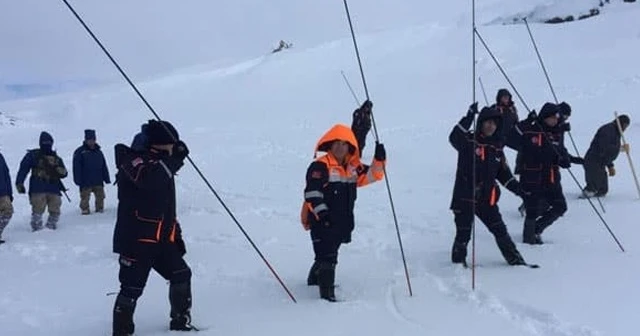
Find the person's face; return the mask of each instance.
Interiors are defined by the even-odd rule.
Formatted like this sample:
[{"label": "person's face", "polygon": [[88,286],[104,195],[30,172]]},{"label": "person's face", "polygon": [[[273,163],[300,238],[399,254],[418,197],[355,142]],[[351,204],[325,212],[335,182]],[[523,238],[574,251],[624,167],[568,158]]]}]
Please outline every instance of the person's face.
[{"label": "person's face", "polygon": [[96,140],[94,139],[88,139],[90,140],[85,140],[86,144],[91,148],[95,147],[96,143]]},{"label": "person's face", "polygon": [[343,141],[334,141],[332,145],[330,150],[332,155],[339,161],[344,161],[344,160],[348,154],[349,150],[349,146],[347,142]]},{"label": "person's face", "polygon": [[545,124],[550,127],[555,127],[558,123],[559,120],[557,115],[553,115],[544,119]]},{"label": "person's face", "polygon": [[510,103],[511,97],[510,97],[507,95],[504,96],[503,97],[502,95],[501,100],[500,99],[502,105],[508,105]]},{"label": "person's face", "polygon": [[174,146],[174,144],[167,144],[163,145],[152,145],[151,147],[161,151],[165,151],[169,153],[169,155],[172,155]]},{"label": "person's face", "polygon": [[485,137],[489,137],[493,135],[497,129],[497,125],[495,120],[493,119],[488,119],[490,120],[485,120],[482,124],[482,132]]},{"label": "person's face", "polygon": [[623,132],[628,128],[629,124],[621,123],[621,127]]}]

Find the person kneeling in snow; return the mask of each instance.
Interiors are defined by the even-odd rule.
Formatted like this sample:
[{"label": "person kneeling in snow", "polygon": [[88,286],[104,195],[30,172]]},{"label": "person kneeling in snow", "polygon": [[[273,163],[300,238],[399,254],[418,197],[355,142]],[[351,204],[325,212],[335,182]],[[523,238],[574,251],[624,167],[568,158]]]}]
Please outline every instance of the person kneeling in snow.
[{"label": "person kneeling in snow", "polygon": [[348,126],[339,124],[330,129],[320,140],[316,147],[316,156],[318,151],[327,153],[314,161],[308,168],[306,175],[306,186],[304,190],[305,201],[302,207],[301,220],[305,230],[310,230],[315,256],[315,260],[309,272],[308,285],[318,285],[321,298],[332,302],[336,301],[334,289],[335,279],[335,272],[340,244],[351,242],[351,234],[354,228],[354,206],[357,195],[357,188],[376,182],[384,178],[384,166],[386,159],[386,152],[383,144],[377,143],[373,163],[369,166],[362,164],[360,158],[358,144],[353,132]]},{"label": "person kneeling in snow", "polygon": [[[450,208],[454,213],[456,229],[456,234],[452,249],[452,262],[466,265],[467,245],[471,237],[472,223],[475,215],[480,219],[494,236],[497,244],[504,258],[509,265],[526,265],[525,261],[514,244],[503,221],[497,204],[500,196],[500,191],[496,179],[508,189],[521,197],[523,193],[518,182],[513,176],[506,162],[503,150],[501,127],[502,123],[500,111],[485,106],[479,114],[477,122],[477,129],[473,132],[469,131],[475,116],[478,112],[477,103],[473,103],[467,113],[453,129],[449,137],[450,144],[458,151],[458,159],[456,177],[452,200]],[[475,156],[475,173],[473,162]]]},{"label": "person kneeling in snow", "polygon": [[120,291],[115,301],[113,312],[113,336],[132,336],[135,328],[133,316],[137,301],[142,293],[152,268],[169,282],[170,319],[170,330],[188,331],[196,329],[191,325],[190,309],[192,304],[191,285],[192,271],[183,257],[187,252],[181,233],[181,227],[177,220],[176,207],[175,176],[182,166],[189,152],[187,146],[181,141],[175,128],[169,122],[150,120],[148,126],[147,132],[149,148],[143,152],[135,151],[123,144],[116,145],[115,150],[118,184],[118,213],[113,235],[113,252],[119,254],[119,268]]}]

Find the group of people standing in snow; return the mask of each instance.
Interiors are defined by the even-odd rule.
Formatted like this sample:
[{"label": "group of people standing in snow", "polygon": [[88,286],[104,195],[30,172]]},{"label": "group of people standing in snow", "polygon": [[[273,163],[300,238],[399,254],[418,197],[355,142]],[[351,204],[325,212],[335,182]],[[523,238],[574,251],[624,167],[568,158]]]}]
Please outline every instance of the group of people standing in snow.
[{"label": "group of people standing in snow", "polygon": [[[570,155],[564,144],[564,134],[570,130],[571,107],[566,103],[545,103],[539,113],[531,112],[520,121],[509,90],[502,89],[498,92],[496,104],[479,109],[477,102],[471,105],[466,114],[452,130],[449,141],[458,152],[458,163],[451,207],[453,211],[456,230],[451,257],[453,263],[466,265],[467,245],[470,239],[473,219],[476,215],[492,233],[502,254],[509,265],[527,265],[508,232],[499,209],[500,189],[497,182],[522,200],[524,216],[523,244],[543,244],[541,234],[568,210],[561,184],[561,168],[569,168],[571,164],[585,164],[587,185],[583,191],[584,197],[603,196],[607,193],[607,176],[602,173],[608,168],[610,177],[615,174],[613,162],[621,150],[628,151],[628,146],[620,146],[620,135],[630,124],[629,116],[623,115],[599,129],[584,159]],[[119,254],[121,288],[113,308],[113,336],[131,336],[136,328],[132,316],[152,268],[169,282],[170,320],[169,329],[183,331],[197,330],[191,323],[191,270],[184,258],[186,248],[176,210],[175,178],[189,152],[177,131],[168,121],[145,123],[131,146],[120,144],[115,146],[118,190],[118,216],[114,232],[114,252]],[[387,157],[384,145],[376,142],[371,165],[362,164],[361,158],[372,123],[372,103],[367,101],[354,111],[351,127],[340,124],[334,126],[323,135],[315,147],[314,161],[308,167],[305,176],[304,198],[301,210],[301,225],[309,232],[314,253],[314,260],[307,277],[308,286],[318,286],[320,298],[332,302],[337,301],[335,290],[336,269],[340,247],[351,242],[355,226],[354,209],[358,188],[383,180]],[[516,179],[507,162],[504,151],[505,147],[518,151],[515,167]],[[476,128],[470,129],[475,120]]]},{"label": "group of people standing in snow", "polygon": [[[561,169],[583,163],[587,182],[583,197],[602,197],[608,193],[608,176],[615,176],[614,162],[620,151],[629,151],[628,146],[620,146],[621,133],[631,124],[629,117],[624,115],[600,128],[584,158],[571,156],[564,144],[564,134],[570,130],[571,107],[566,103],[545,103],[538,114],[534,110],[520,121],[509,90],[501,89],[494,105],[481,108],[474,102],[450,134],[449,141],[458,153],[458,163],[451,205],[456,231],[451,256],[452,263],[465,264],[474,216],[478,217],[494,236],[501,253],[509,265],[527,265],[508,232],[498,206],[501,193],[498,182],[524,202],[523,244],[543,244],[541,234],[568,210],[561,183]],[[116,180],[119,204],[113,239],[113,252],[119,254],[119,277],[121,288],[113,307],[113,336],[133,335],[134,329],[133,315],[152,268],[169,282],[170,329],[182,331],[197,330],[191,323],[191,270],[184,258],[186,248],[176,210],[175,177],[190,151],[170,122],[151,120],[143,125],[130,146],[119,144],[115,146]],[[367,101],[354,111],[351,127],[340,124],[334,126],[321,137],[316,146],[314,160],[307,169],[301,216],[303,228],[309,231],[315,257],[307,277],[307,285],[318,286],[321,299],[336,302],[335,279],[340,246],[351,242],[355,226],[354,209],[358,188],[383,180],[387,157],[384,145],[376,142],[371,165],[362,164],[361,160],[371,126],[372,103]],[[53,137],[42,131],[38,148],[29,150],[22,160],[15,184],[18,194],[28,193],[23,183],[31,172],[28,192],[32,208],[31,228],[34,232],[43,228],[43,214],[48,207],[47,228],[56,229],[60,216],[61,194],[65,189],[61,181],[69,175],[63,161],[53,148]],[[89,198],[92,193],[96,196],[95,212],[104,212],[104,183],[110,183],[109,171],[94,130],[86,130],[84,142],[73,154],[73,180],[80,189],[82,214],[90,214]],[[11,178],[4,157],[0,156],[0,234],[11,218],[13,197]],[[516,150],[515,177],[507,163],[505,147]]]},{"label": "group of people standing in snow", "polygon": [[[21,160],[15,182],[15,189],[18,194],[28,194],[31,207],[31,217],[30,224],[32,231],[39,231],[45,227],[52,230],[56,230],[61,216],[62,194],[66,189],[62,181],[69,175],[63,160],[53,148],[54,140],[50,133],[43,131],[40,135],[38,148],[28,150]],[[109,172],[105,158],[100,147],[96,142],[96,130],[86,129],[83,144],[74,151],[73,158],[73,174],[74,182],[79,188],[81,197],[80,206],[82,214],[90,214],[89,202],[92,193],[95,197],[95,212],[103,212],[105,195],[104,188],[104,183],[110,183]],[[11,180],[10,171],[4,157],[0,153],[0,244],[5,242],[2,238],[2,233],[9,223],[14,213],[13,202],[13,184]],[[30,173],[29,188],[25,188],[25,180]],[[45,224],[43,217],[48,210],[48,217]]]},{"label": "group of people standing in snow", "polygon": [[[485,107],[479,111],[477,103],[472,104],[465,115],[450,133],[449,141],[458,152],[458,164],[452,202],[450,208],[454,214],[456,230],[451,256],[452,262],[466,265],[467,245],[470,239],[473,219],[476,215],[495,237],[496,242],[507,263],[511,265],[527,265],[508,232],[499,210],[500,189],[496,180],[516,196],[522,199],[521,211],[524,215],[523,232],[523,244],[543,245],[542,233],[568,211],[561,183],[561,169],[570,168],[571,164],[583,164],[585,171],[586,183],[581,198],[602,197],[608,193],[608,176],[615,176],[614,162],[621,151],[629,152],[628,144],[621,145],[621,135],[631,123],[628,115],[620,115],[617,119],[602,126],[595,135],[584,158],[572,156],[565,146],[565,133],[570,131],[571,106],[565,102],[558,104],[546,102],[538,112],[530,111],[525,119],[520,120],[509,90],[500,89],[494,105]],[[505,147],[517,151],[514,174],[519,175],[519,180],[515,178],[507,162],[504,152]],[[476,130],[469,129],[476,119]]]},{"label": "group of people standing in snow", "polygon": [[[172,124],[166,121],[152,120],[145,124],[130,146],[119,144],[115,145],[116,177],[118,189],[118,214],[113,237],[113,252],[119,254],[119,270],[120,290],[114,304],[112,331],[112,336],[130,336],[135,332],[134,312],[152,269],[169,282],[170,330],[185,331],[198,330],[191,323],[192,294],[191,289],[191,269],[184,259],[186,248],[176,210],[175,177],[189,153],[187,145],[181,140],[178,132]],[[351,243],[351,235],[355,225],[353,212],[357,195],[357,188],[379,181],[384,177],[384,165],[386,161],[386,151],[383,144],[376,143],[372,165],[362,164],[361,158],[371,123],[372,102],[367,101],[354,112],[352,126],[338,124],[333,127],[318,141],[314,160],[307,169],[301,217],[302,226],[310,232],[315,259],[308,276],[308,285],[318,285],[320,297],[328,301],[336,301],[335,290],[335,274],[340,245]],[[326,153],[317,158],[318,152]]]}]

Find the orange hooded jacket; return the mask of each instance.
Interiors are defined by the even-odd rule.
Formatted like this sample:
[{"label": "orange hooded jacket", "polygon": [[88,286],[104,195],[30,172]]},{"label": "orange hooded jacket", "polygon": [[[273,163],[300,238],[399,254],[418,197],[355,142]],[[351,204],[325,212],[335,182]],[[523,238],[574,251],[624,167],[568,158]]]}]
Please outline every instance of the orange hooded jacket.
[{"label": "orange hooded jacket", "polygon": [[[353,131],[347,125],[337,124],[324,134],[318,142],[315,149],[314,157],[316,157],[319,151],[328,153],[316,159],[310,166],[307,172],[304,200],[301,211],[301,222],[305,230],[309,230],[314,222],[320,221],[321,215],[324,211],[330,213],[332,221],[344,222],[349,227],[353,228],[353,207],[355,200],[356,188],[365,186],[384,178],[384,161],[374,160],[370,166],[362,164],[360,158],[358,144]],[[329,151],[334,141],[344,141],[349,144],[350,150],[344,164],[340,164],[337,160]],[[342,190],[349,190],[353,188],[352,192],[338,192]]]}]

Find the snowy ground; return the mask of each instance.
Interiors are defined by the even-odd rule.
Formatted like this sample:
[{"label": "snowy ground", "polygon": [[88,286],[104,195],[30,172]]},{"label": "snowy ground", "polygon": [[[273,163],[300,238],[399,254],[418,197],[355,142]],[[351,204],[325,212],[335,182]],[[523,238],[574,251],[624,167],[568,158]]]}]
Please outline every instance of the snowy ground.
[{"label": "snowy ground", "polygon": [[[476,291],[471,291],[470,272],[449,265],[449,254],[454,231],[449,206],[457,155],[447,142],[447,135],[471,102],[470,14],[463,1],[451,1],[404,22],[399,14],[376,27],[369,25],[359,40],[380,137],[389,150],[388,170],[415,296],[409,298],[384,182],[361,189],[356,211],[357,227],[353,243],[342,248],[337,274],[338,295],[346,301],[335,305],[318,300],[316,288],[308,288],[304,280],[313,256],[309,239],[298,223],[305,169],[312,159],[315,142],[333,123],[349,123],[355,104],[340,75],[344,69],[362,100],[363,95],[345,21],[340,23],[341,3],[319,12],[318,16],[336,14],[334,21],[343,32],[322,34],[322,27],[307,28],[316,44],[273,55],[244,58],[222,68],[209,65],[193,66],[140,84],[141,89],[161,115],[175,124],[190,147],[193,158],[296,296],[298,304],[292,303],[191,166],[183,169],[178,179],[179,211],[194,277],[194,322],[211,328],[202,335],[459,335],[463,334],[581,336],[635,334],[640,292],[638,229],[632,215],[640,206],[625,156],[617,160],[619,174],[611,180],[612,193],[603,200],[606,220],[628,250],[621,253],[588,203],[577,199],[579,189],[567,171],[562,174],[570,211],[545,233],[546,246],[518,245],[526,260],[542,265],[540,270],[506,267],[490,234],[479,224],[477,240],[478,263]],[[116,255],[111,253],[111,237],[117,203],[113,186],[107,187],[107,213],[80,217],[75,187],[70,193],[73,203],[64,203],[60,230],[29,233],[30,208],[25,196],[15,195],[16,216],[3,235],[8,242],[0,247],[0,323],[3,335],[108,335],[114,297],[106,294],[118,290]],[[613,4],[599,17],[565,25],[531,25],[560,99],[570,102],[574,108],[573,135],[583,155],[597,127],[613,119],[613,110],[628,112],[633,120],[626,137],[632,145],[640,141],[634,110],[639,106],[640,73],[637,68],[640,5]],[[113,170],[113,144],[130,142],[139,125],[151,117],[128,87],[120,82],[108,87],[48,97],[2,102],[0,110],[15,121],[1,124],[0,145],[14,178],[25,149],[36,146],[40,130],[51,131],[60,154],[70,166],[72,151],[81,144],[83,128],[95,128]],[[491,0],[478,4],[479,29],[532,109],[537,108],[552,98],[523,25],[488,25],[484,23],[527,10],[511,2]],[[140,301],[136,317],[138,335],[165,335],[168,321],[167,283],[154,274]],[[497,89],[508,86],[479,44],[478,69],[493,102]],[[516,210],[520,202],[506,191],[499,205],[515,241],[521,241],[522,220]],[[381,11],[354,0],[352,8],[357,26]],[[98,78],[111,70],[105,62],[100,70],[86,69]],[[583,185],[583,171],[578,165],[570,170]],[[373,141],[371,137],[364,158],[371,158]],[[406,8],[426,8],[406,0]],[[95,51],[85,57],[102,57]],[[526,113],[518,100],[522,118]]]}]

